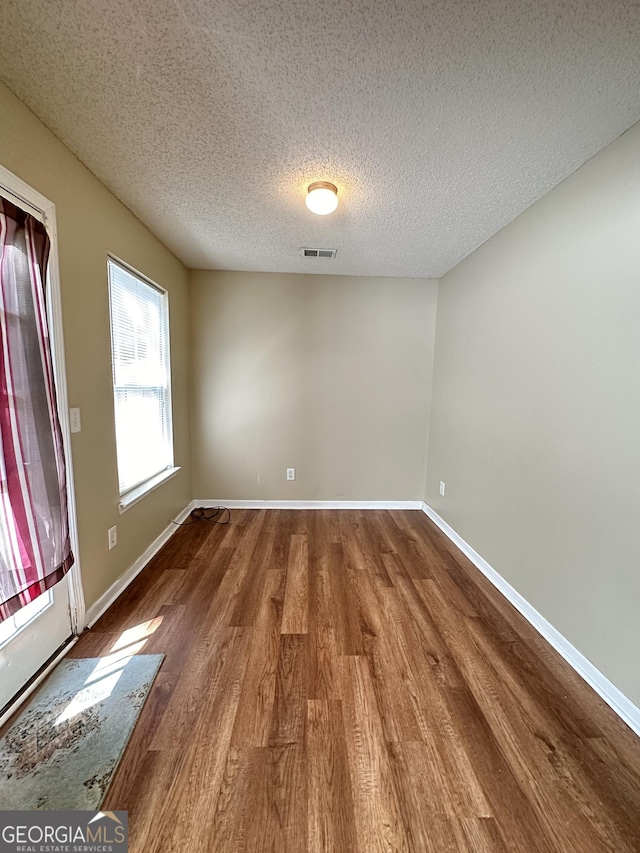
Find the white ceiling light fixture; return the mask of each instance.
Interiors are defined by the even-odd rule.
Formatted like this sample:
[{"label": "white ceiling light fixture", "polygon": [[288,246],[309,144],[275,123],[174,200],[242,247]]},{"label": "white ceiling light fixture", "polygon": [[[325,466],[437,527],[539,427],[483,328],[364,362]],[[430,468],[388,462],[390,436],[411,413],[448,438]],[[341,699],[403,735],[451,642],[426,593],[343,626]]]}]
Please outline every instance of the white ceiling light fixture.
[{"label": "white ceiling light fixture", "polygon": [[337,188],[334,184],[323,181],[317,181],[309,184],[306,199],[306,204],[309,210],[318,215],[326,215],[334,211],[338,205]]}]

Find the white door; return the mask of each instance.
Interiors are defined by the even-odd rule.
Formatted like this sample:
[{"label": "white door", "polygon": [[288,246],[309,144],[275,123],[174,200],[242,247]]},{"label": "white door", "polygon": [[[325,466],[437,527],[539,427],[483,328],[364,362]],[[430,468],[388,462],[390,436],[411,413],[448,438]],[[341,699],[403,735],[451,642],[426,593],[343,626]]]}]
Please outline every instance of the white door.
[{"label": "white door", "polygon": [[[47,295],[54,374],[60,419],[66,456],[70,539],[76,562],[64,579],[10,618],[0,623],[0,719],[17,695],[21,693],[38,672],[71,636],[82,629],[83,605],[78,563],[77,534],[71,460],[69,455],[70,437],[64,364],[59,286],[57,263],[57,240],[54,205],[0,165],[0,194],[44,223],[51,241],[49,261]],[[70,592],[72,588],[75,614],[72,619]]]},{"label": "white door", "polygon": [[10,618],[0,623],[0,717],[3,710],[48,660],[72,635],[67,574],[63,580]]}]

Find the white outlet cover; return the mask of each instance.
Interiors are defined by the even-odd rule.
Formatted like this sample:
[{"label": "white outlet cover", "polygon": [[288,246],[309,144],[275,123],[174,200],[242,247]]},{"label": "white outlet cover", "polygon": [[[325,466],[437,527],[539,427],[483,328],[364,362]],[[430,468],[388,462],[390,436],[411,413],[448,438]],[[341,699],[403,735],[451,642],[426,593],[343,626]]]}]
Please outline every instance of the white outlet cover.
[{"label": "white outlet cover", "polygon": [[440,487],[439,492],[440,490],[440,495],[443,496],[445,495],[445,483],[444,481],[440,481]]},{"label": "white outlet cover", "polygon": [[108,530],[108,545],[110,550],[117,545],[117,526],[114,526]]},{"label": "white outlet cover", "polygon": [[295,468],[288,468],[286,471],[286,480],[291,481],[295,480]]}]

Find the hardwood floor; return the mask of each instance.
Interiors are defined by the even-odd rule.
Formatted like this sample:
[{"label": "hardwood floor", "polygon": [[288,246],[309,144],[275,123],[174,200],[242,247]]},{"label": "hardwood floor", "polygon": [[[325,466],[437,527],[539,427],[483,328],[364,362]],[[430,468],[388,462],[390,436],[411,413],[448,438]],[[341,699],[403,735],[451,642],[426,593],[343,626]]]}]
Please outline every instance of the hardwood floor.
[{"label": "hardwood floor", "polygon": [[640,741],[420,512],[235,510],[229,526],[195,525],[182,528],[100,621],[72,650],[72,656],[162,652],[167,655],[106,799],[104,809],[128,809],[132,853],[182,851],[264,853],[415,851],[576,851],[640,851]]}]

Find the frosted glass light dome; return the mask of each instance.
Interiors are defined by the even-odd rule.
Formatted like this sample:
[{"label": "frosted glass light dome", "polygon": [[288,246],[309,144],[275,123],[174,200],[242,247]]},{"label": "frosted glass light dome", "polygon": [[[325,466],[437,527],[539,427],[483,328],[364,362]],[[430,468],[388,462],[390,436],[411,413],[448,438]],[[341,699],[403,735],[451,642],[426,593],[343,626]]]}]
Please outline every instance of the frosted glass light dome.
[{"label": "frosted glass light dome", "polygon": [[306,204],[309,210],[318,215],[326,215],[334,211],[338,207],[337,188],[333,183],[321,181],[309,184],[306,200]]}]

